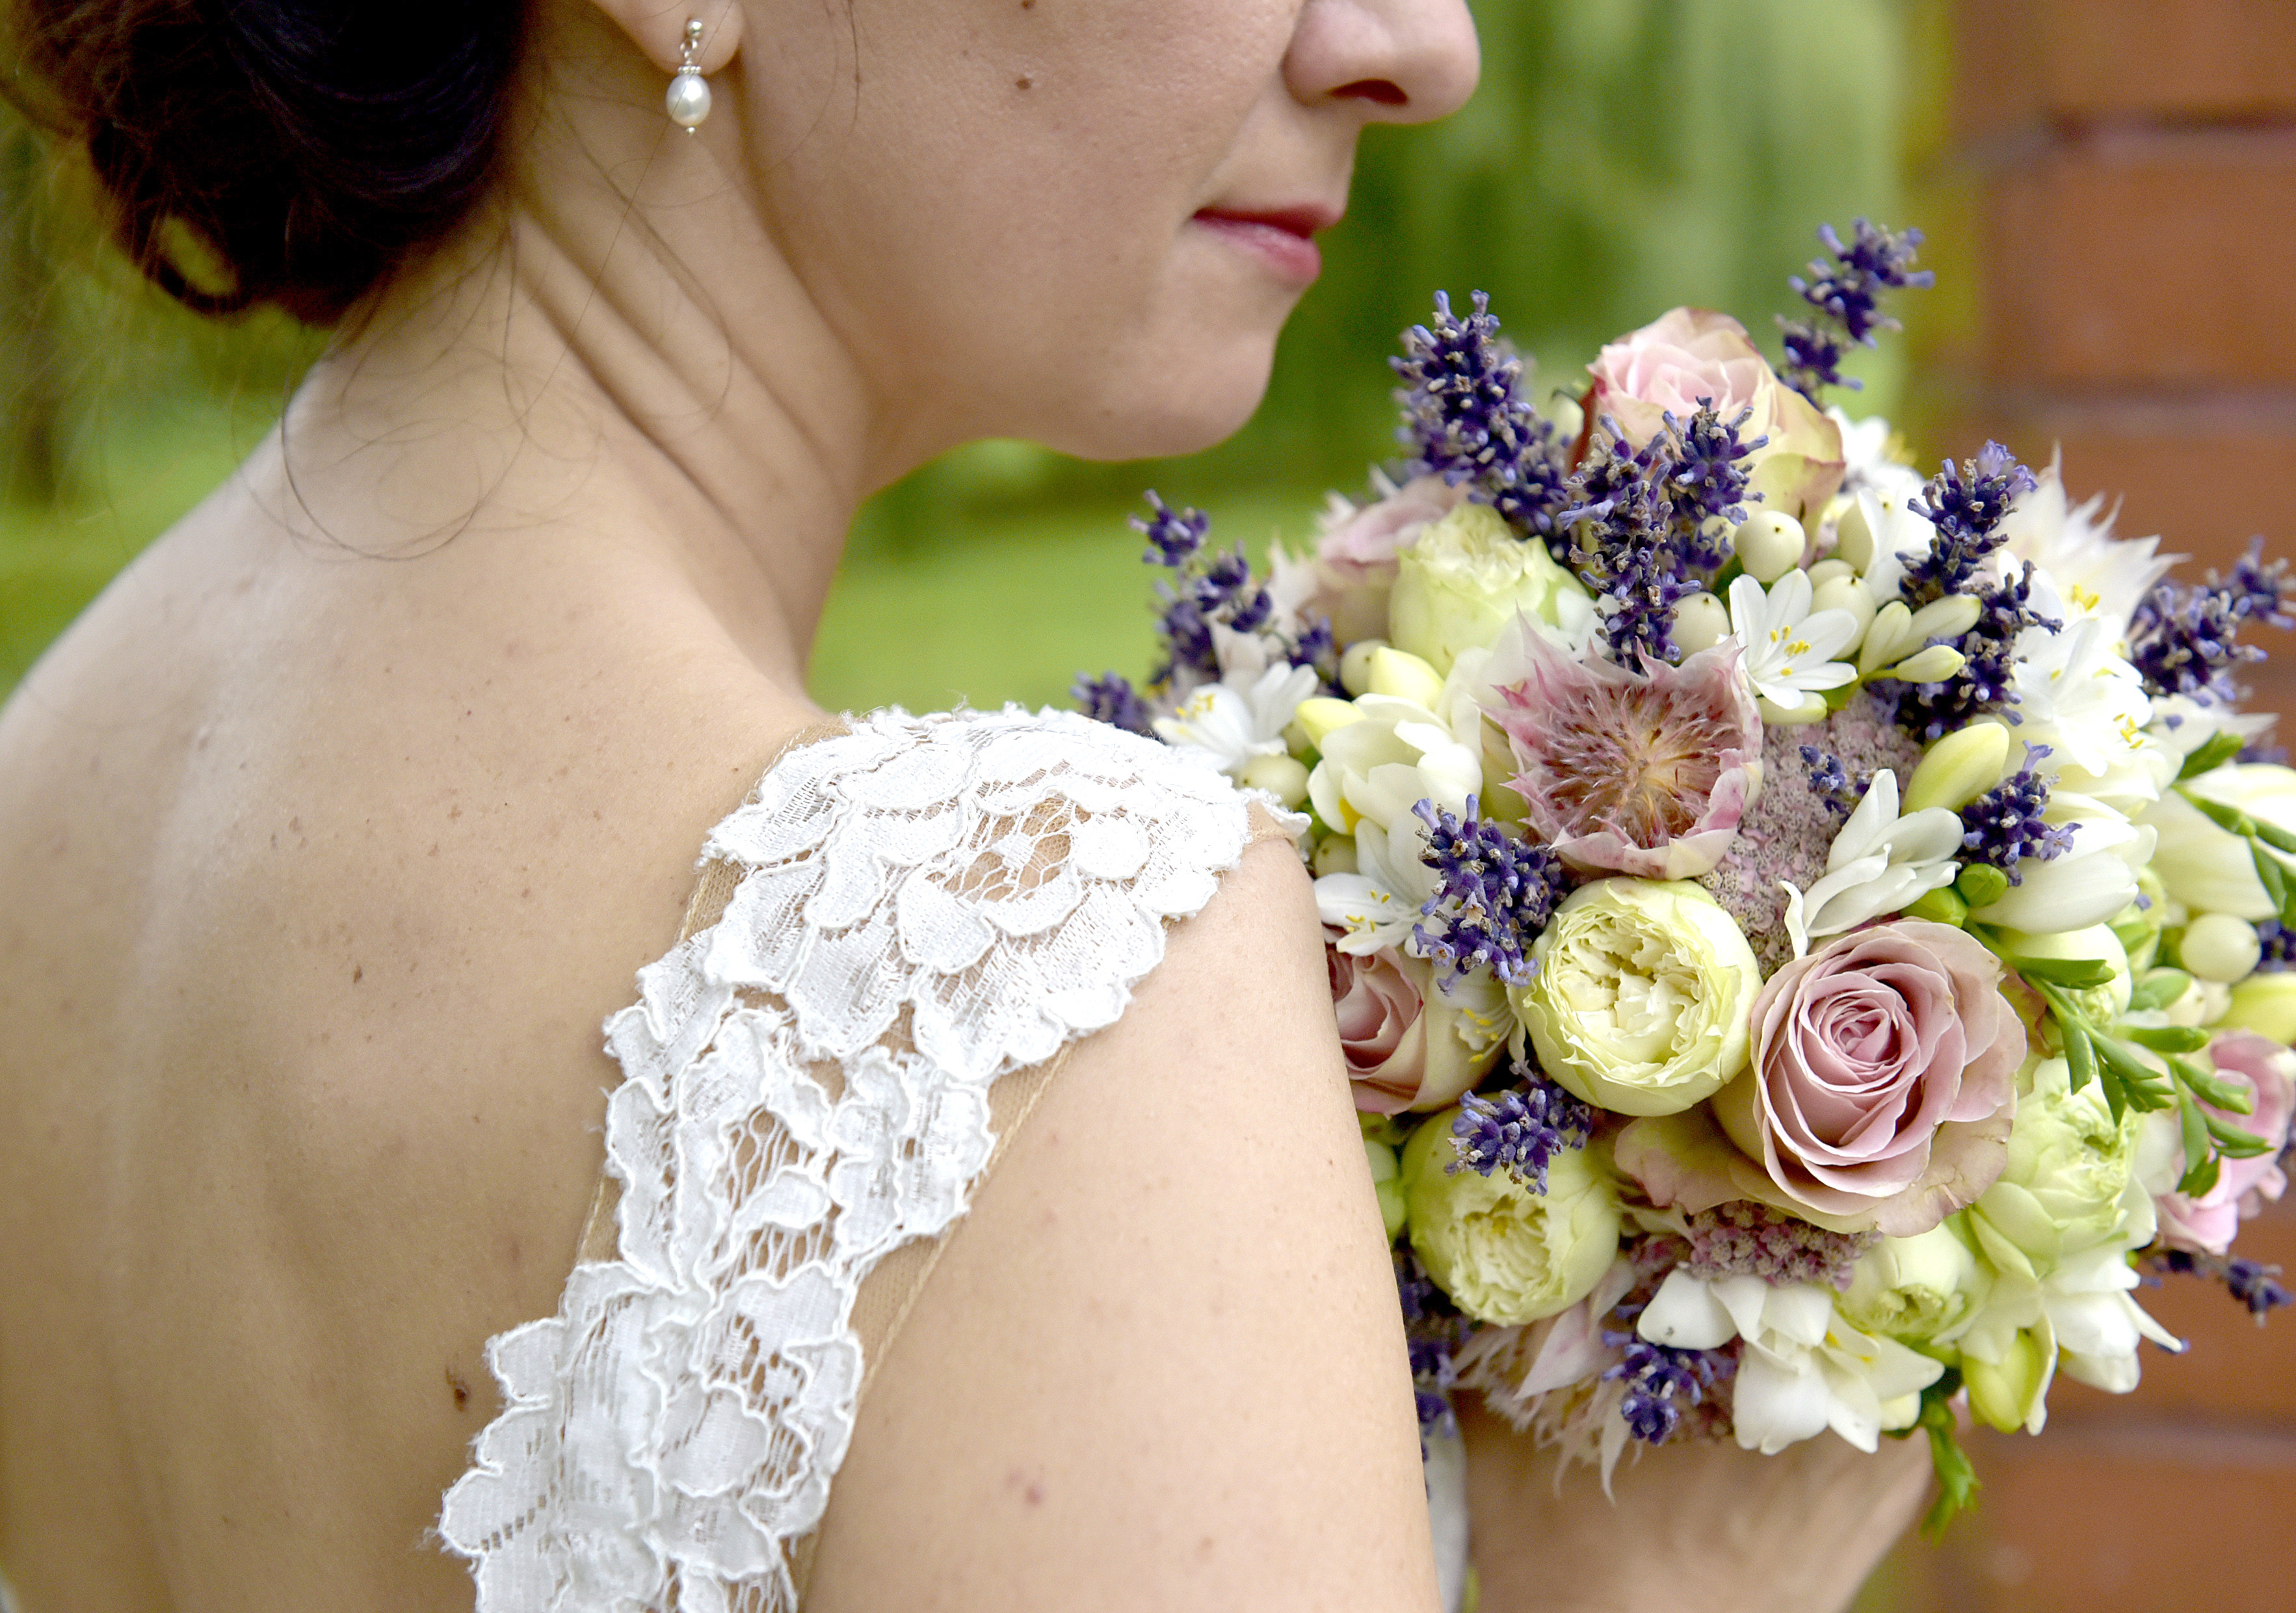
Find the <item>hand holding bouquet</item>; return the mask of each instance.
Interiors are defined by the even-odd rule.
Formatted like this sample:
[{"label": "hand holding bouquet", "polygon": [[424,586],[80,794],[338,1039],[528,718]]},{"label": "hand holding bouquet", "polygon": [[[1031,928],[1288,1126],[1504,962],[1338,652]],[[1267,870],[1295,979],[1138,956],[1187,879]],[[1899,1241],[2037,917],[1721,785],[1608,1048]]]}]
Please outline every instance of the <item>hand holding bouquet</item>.
[{"label": "hand holding bouquet", "polygon": [[1863,223],[1796,284],[1809,315],[1785,325],[1782,371],[1725,315],[1679,309],[1602,351],[1583,399],[1539,414],[1483,300],[1409,333],[1398,367],[1409,459],[1360,506],[1336,499],[1312,554],[1276,552],[1266,576],[1152,496],[1144,530],[1162,584],[1164,659],[1144,695],[1113,675],[1079,686],[1095,715],[1157,737],[1305,814],[1341,1032],[1396,1254],[1424,1423],[1444,1425],[1461,1385],[1543,1444],[1609,1473],[1628,1447],[1704,1436],[1771,1453],[1830,1430],[1861,1450],[1925,1428],[1951,1510],[1971,1481],[1953,1439],[1956,1403],[1995,1428],[2040,1432],[2057,1374],[2120,1392],[2136,1384],[2140,1340],[2178,1348],[2134,1297],[2144,1271],[2203,1272],[2259,1316],[2288,1299],[2270,1271],[2230,1252],[2242,1219],[2280,1193],[2296,1075],[2296,773],[2254,747],[2270,720],[2237,710],[2244,628],[2296,622],[2296,582],[2251,552],[2230,578],[2177,585],[2153,539],[2131,540],[1997,443],[1926,478],[1897,459],[1888,424],[1817,407],[1848,349],[1885,328],[1883,293],[1919,284],[1915,244]]}]

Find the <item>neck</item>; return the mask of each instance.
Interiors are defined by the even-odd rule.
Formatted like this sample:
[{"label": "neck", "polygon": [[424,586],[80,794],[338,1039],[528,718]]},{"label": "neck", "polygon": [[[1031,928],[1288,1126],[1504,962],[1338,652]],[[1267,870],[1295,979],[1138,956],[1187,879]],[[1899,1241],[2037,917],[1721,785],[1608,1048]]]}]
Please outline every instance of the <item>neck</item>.
[{"label": "neck", "polygon": [[[849,527],[862,499],[928,456],[893,411],[882,406],[769,233],[745,175],[740,129],[724,125],[685,136],[647,103],[645,84],[585,84],[562,103],[584,105],[578,126],[544,107],[498,201],[430,262],[390,285],[300,393],[286,424],[299,500],[332,532],[331,510],[357,510],[378,546],[398,553],[500,533],[636,547],[682,572],[747,659],[787,689],[802,691],[805,663]],[[593,55],[594,72],[637,78],[624,51]]]}]

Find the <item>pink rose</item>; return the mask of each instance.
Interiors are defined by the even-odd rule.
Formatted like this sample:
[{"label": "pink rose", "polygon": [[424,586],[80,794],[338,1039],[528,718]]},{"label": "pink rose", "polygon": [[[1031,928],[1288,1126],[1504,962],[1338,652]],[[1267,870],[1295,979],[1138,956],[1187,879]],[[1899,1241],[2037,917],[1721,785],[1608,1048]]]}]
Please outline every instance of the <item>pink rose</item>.
[{"label": "pink rose", "polygon": [[2026,1053],[2026,1029],[2000,992],[2001,967],[1990,952],[1956,927],[1904,919],[1845,934],[1777,971],[1755,1000],[1753,1067],[1712,1100],[1721,1126],[1792,1204],[1834,1217],[1861,1220],[1891,1237],[1915,1237],[1980,1197],[2005,1170],[2015,1098],[2014,1075]]},{"label": "pink rose", "polygon": [[[2263,1138],[2270,1147],[2268,1153],[2249,1159],[2221,1156],[2219,1180],[2209,1192],[2197,1197],[2173,1191],[2155,1197],[2161,1240],[2171,1247],[2220,1255],[2226,1253],[2242,1221],[2259,1214],[2266,1200],[2279,1200],[2287,1184],[2276,1157],[2287,1142],[2292,1115],[2296,1105],[2296,1054],[2277,1043],[2251,1032],[2231,1032],[2217,1036],[2208,1050],[2218,1074],[2229,1082],[2246,1087],[2254,1097],[2253,1112],[2245,1116],[2203,1104],[2203,1109],[2230,1124]],[[2181,1176],[2184,1165],[2180,1147],[2176,1172]]]},{"label": "pink rose", "polygon": [[1343,646],[1387,633],[1389,597],[1398,572],[1398,555],[1426,525],[1447,515],[1466,498],[1466,490],[1439,477],[1422,476],[1372,504],[1351,507],[1337,498],[1317,540],[1314,558],[1317,587],[1304,608],[1331,620],[1337,642]]},{"label": "pink rose", "polygon": [[1520,621],[1502,638],[1482,675],[1494,687],[1482,709],[1505,737],[1520,772],[1507,782],[1527,802],[1526,825],[1574,869],[1586,874],[1621,874],[1656,879],[1695,878],[1712,870],[1728,850],[1761,782],[1762,725],[1733,639],[1695,654],[1677,667],[1652,661],[1637,672],[1599,657],[1573,660]]},{"label": "pink rose", "polygon": [[1433,987],[1433,965],[1386,948],[1366,955],[1343,954],[1327,942],[1326,959],[1334,1009],[1356,1107],[1360,1112],[1392,1115],[1411,1109],[1431,1110],[1451,1103],[1487,1071],[1503,1047],[1503,1038],[1494,1033],[1486,1048],[1471,1047],[1460,1037],[1458,1008]]},{"label": "pink rose", "polygon": [[1686,422],[1707,398],[1726,423],[1749,407],[1753,412],[1741,433],[1747,440],[1766,436],[1768,441],[1749,457],[1752,490],[1763,494],[1763,506],[1808,520],[1815,517],[1840,487],[1846,461],[1839,425],[1779,379],[1738,322],[1720,313],[1680,308],[1603,350],[1590,371],[1595,381],[1586,407],[1590,424],[1609,416],[1636,447],[1660,432],[1665,412]]}]

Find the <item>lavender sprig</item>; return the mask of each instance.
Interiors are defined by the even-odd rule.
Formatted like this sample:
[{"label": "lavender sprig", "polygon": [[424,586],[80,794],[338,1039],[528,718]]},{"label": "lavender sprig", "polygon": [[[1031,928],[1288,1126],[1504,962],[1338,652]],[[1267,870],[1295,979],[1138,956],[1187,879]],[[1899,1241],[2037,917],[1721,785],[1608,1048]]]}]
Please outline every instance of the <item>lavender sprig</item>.
[{"label": "lavender sprig", "polygon": [[[2296,577],[2290,574],[2290,561],[2280,557],[2267,563],[2262,558],[2263,537],[2253,537],[2226,586],[2244,603],[2243,619],[2259,621],[2283,631],[2296,627]],[[2210,582],[2218,580],[2211,570]]]},{"label": "lavender sprig", "polygon": [[1800,757],[1808,772],[1809,791],[1836,817],[1845,820],[1852,814],[1872,782],[1870,775],[1862,773],[1853,780],[1839,756],[1809,744],[1800,746]]},{"label": "lavender sprig", "polygon": [[1472,312],[1463,320],[1454,314],[1447,293],[1438,293],[1432,325],[1417,325],[1404,333],[1405,355],[1389,361],[1404,383],[1395,393],[1404,416],[1398,436],[1414,451],[1410,466],[1414,473],[1439,476],[1489,503],[1519,534],[1554,542],[1559,533],[1556,514],[1563,505],[1569,445],[1521,394],[1522,363],[1498,338],[1499,322],[1489,314],[1488,295],[1479,291],[1472,295]]},{"label": "lavender sprig", "polygon": [[[1154,490],[1144,495],[1149,514],[1132,518],[1130,524],[1149,541],[1144,562],[1168,569],[1174,575],[1156,587],[1161,607],[1158,627],[1162,658],[1150,680],[1152,689],[1182,691],[1220,675],[1215,627],[1249,635],[1267,628],[1275,613],[1272,596],[1255,578],[1242,544],[1229,551],[1207,548],[1210,518],[1192,507],[1175,512]],[[1302,664],[1319,666],[1330,646],[1324,641],[1313,646]],[[1074,693],[1081,704],[1086,699],[1087,687],[1080,684]],[[1272,646],[1290,658],[1296,654],[1292,646]]]},{"label": "lavender sprig", "polygon": [[1420,860],[1439,876],[1440,885],[1421,910],[1434,925],[1415,925],[1414,935],[1423,955],[1439,961],[1455,981],[1478,966],[1488,966],[1502,982],[1511,985],[1527,984],[1536,968],[1528,953],[1567,887],[1567,876],[1561,860],[1548,848],[1529,844],[1505,834],[1497,824],[1477,818],[1478,798],[1470,795],[1463,819],[1423,799],[1412,809],[1430,833]]},{"label": "lavender sprig", "polygon": [[[1622,1351],[1622,1360],[1603,1371],[1603,1381],[1624,1381],[1628,1390],[1619,1410],[1633,1436],[1651,1445],[1663,1444],[1674,1435],[1686,1409],[1702,1404],[1709,1390],[1734,1376],[1738,1364],[1734,1354],[1720,1350],[1681,1349],[1646,1341],[1635,1333],[1605,1329],[1602,1336],[1604,1345]],[[1620,1313],[1639,1313],[1643,1306],[1620,1306]]]},{"label": "lavender sprig", "polygon": [[1913,268],[1923,235],[1915,227],[1891,234],[1860,218],[1854,222],[1852,242],[1846,245],[1831,225],[1821,226],[1817,236],[1835,260],[1831,266],[1818,259],[1808,264],[1810,279],[1791,276],[1789,284],[1817,316],[1793,321],[1779,317],[1787,361],[1782,378],[1814,402],[1824,386],[1843,386],[1858,391],[1863,383],[1839,372],[1850,346],[1875,347],[1875,332],[1899,328],[1898,322],[1880,312],[1880,299],[1885,290],[1932,287],[1934,273]]},{"label": "lavender sprig", "polygon": [[1470,1170],[1485,1177],[1501,1170],[1520,1185],[1542,1195],[1546,1191],[1548,1164],[1563,1148],[1583,1147],[1591,1134],[1594,1116],[1590,1107],[1518,1061],[1513,1068],[1522,1082],[1490,1099],[1472,1092],[1461,1099],[1461,1113],[1452,1123],[1452,1141],[1459,1158],[1445,1167],[1447,1175]]},{"label": "lavender sprig", "polygon": [[1927,518],[1936,530],[1929,553],[1906,564],[1899,593],[1909,607],[1915,609],[1948,595],[1964,591],[1981,563],[2006,540],[1999,524],[2013,500],[2038,485],[2030,472],[1998,442],[1988,441],[1975,457],[1957,466],[1949,458],[1910,508]]},{"label": "lavender sprig", "polygon": [[[2243,581],[2236,570],[2234,582],[2185,586],[2165,580],[2155,585],[2138,605],[2129,625],[2130,658],[2141,675],[2147,692],[2157,697],[2177,694],[2225,704],[2235,703],[2240,692],[2231,671],[2237,663],[2264,659],[2262,649],[2238,642],[2239,629],[2256,605],[2263,578]],[[2279,611],[2277,589],[2274,590],[2272,609]]]},{"label": "lavender sprig", "polygon": [[2047,824],[2043,818],[2050,799],[2050,786],[2037,771],[2037,764],[2051,753],[2050,747],[2027,744],[2024,764],[2017,773],[1962,809],[1967,861],[1987,864],[2003,870],[2012,885],[2021,885],[2021,860],[2048,860],[2069,850],[2073,837],[2070,827]]},{"label": "lavender sprig", "polygon": [[1194,507],[1174,512],[1156,491],[1150,490],[1144,496],[1151,514],[1129,518],[1129,524],[1149,540],[1149,547],[1143,557],[1144,563],[1167,566],[1176,571],[1183,570],[1201,548],[1209,532],[1210,518]]},{"label": "lavender sprig", "polygon": [[1730,559],[1726,527],[1746,520],[1745,502],[1761,496],[1749,493],[1750,473],[1745,463],[1751,452],[1768,444],[1767,434],[1745,440],[1739,432],[1752,416],[1751,406],[1744,407],[1733,420],[1724,424],[1709,399],[1703,400],[1687,423],[1677,422],[1670,411],[1663,415],[1667,451],[1652,469],[1663,484],[1671,511],[1673,529],[1683,546],[1685,560],[1693,567],[1708,571],[1718,569]]},{"label": "lavender sprig", "polygon": [[1463,1316],[1422,1267],[1407,1245],[1394,1249],[1392,1256],[1421,1428],[1423,1458],[1430,1435],[1449,1435],[1457,1431],[1449,1395],[1456,1381],[1456,1355],[1475,1331],[1473,1321]]},{"label": "lavender sprig", "polygon": [[2152,1263],[2156,1271],[2205,1276],[2222,1283],[2230,1296],[2246,1307],[2259,1327],[2265,1325],[2272,1311],[2296,1303],[2296,1297],[2279,1281],[2281,1267],[2243,1257],[2226,1257],[2168,1248],[2153,1257]]},{"label": "lavender sprig", "polygon": [[1089,718],[1136,734],[1152,736],[1149,709],[1129,680],[1112,671],[1095,679],[1078,675],[1070,693],[1078,709]]}]

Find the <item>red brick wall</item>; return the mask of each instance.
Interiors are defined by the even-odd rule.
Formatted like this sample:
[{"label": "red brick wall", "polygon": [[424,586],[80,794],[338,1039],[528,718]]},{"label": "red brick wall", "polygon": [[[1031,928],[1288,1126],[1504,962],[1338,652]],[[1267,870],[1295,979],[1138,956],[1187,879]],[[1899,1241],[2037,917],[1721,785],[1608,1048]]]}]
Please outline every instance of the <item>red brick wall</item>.
[{"label": "red brick wall", "polygon": [[[1950,427],[1964,450],[1988,432],[2033,460],[2061,443],[2069,488],[2123,498],[2121,533],[2160,533],[2199,569],[2228,566],[2254,531],[2296,557],[2296,0],[1956,0],[1956,158],[1979,196],[1980,328],[1947,391],[1964,399]],[[2259,1331],[2218,1289],[2185,1278],[2141,1295],[2152,1313],[2194,1346],[2181,1360],[2145,1348],[2144,1384],[2127,1398],[2059,1385],[2046,1436],[1977,1441],[1986,1488],[1977,1517],[1956,1525],[1942,1548],[1909,1547],[1866,1605],[1909,1613],[2201,1613],[2296,1609],[2296,1313]],[[2296,639],[2265,635],[2276,657],[2255,679],[2258,704],[2296,712]],[[2240,1248],[2296,1271],[2296,1204],[2252,1224]]]}]

